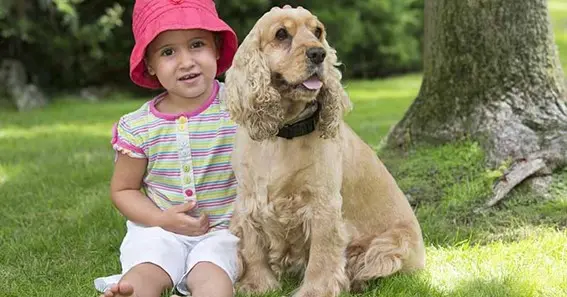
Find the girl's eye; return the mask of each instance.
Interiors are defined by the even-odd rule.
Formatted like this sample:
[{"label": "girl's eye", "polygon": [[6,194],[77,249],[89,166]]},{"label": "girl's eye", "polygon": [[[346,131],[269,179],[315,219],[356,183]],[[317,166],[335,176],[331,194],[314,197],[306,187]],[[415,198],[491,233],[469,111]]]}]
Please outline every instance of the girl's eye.
[{"label": "girl's eye", "polygon": [[191,44],[191,48],[197,48],[201,47],[205,45],[205,43],[201,41],[196,41]]},{"label": "girl's eye", "polygon": [[162,56],[170,56],[174,53],[173,49],[169,48],[165,48],[167,49],[163,49],[161,53]]}]

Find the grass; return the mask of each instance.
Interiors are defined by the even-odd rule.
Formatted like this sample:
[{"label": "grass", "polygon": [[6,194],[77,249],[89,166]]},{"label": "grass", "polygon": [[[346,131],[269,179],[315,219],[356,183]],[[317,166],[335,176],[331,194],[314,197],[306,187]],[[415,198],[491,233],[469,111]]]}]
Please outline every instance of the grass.
[{"label": "grass", "polygon": [[[109,145],[111,125],[123,114],[140,106],[141,100],[115,99],[95,104],[70,100],[59,100],[44,110],[22,114],[0,110],[0,296],[97,296],[92,284],[93,278],[119,272],[118,249],[124,233],[124,220],[112,206],[108,197],[108,183],[112,169],[113,153]],[[550,197],[536,197],[520,189],[498,206],[479,214],[471,211],[486,199],[496,172],[482,167],[483,153],[476,143],[464,142],[440,147],[425,147],[403,156],[392,152],[378,152],[403,189],[412,199],[426,240],[428,265],[425,271],[411,275],[398,275],[374,282],[364,296],[496,296],[539,296],[544,297],[567,296],[567,171],[555,176]],[[354,81],[346,84],[356,108],[346,119],[360,136],[375,148],[392,125],[401,117],[417,93],[421,80],[421,75],[410,75],[381,81]],[[567,61],[567,4],[560,1],[550,1],[557,40],[564,66]],[[292,279],[286,279],[284,289],[263,297],[276,297],[293,290],[298,284]]]},{"label": "grass", "polygon": [[[94,104],[59,100],[44,110],[20,114],[4,111],[0,114],[0,195],[3,206],[0,210],[0,287],[4,296],[59,296],[63,295],[96,296],[91,283],[95,277],[119,271],[118,250],[124,231],[124,220],[113,208],[108,198],[108,181],[111,175],[113,154],[109,145],[110,129],[114,121],[123,113],[140,105],[140,100],[113,100]],[[382,158],[395,176],[403,190],[416,200],[416,212],[421,223],[427,245],[428,265],[425,271],[412,275],[399,275],[374,282],[365,296],[563,296],[567,295],[567,213],[567,173],[557,176],[552,197],[542,200],[519,191],[500,206],[479,215],[471,211],[487,197],[493,174],[482,167],[483,152],[475,143],[460,143],[441,147],[423,148],[403,157],[389,152],[379,152]],[[353,82],[349,84],[349,91],[355,104],[355,111],[346,119],[371,146],[377,146],[391,124],[403,114],[419,87],[420,78],[417,74],[378,82]],[[292,291],[298,284],[293,280],[286,280],[283,290],[266,296],[274,297]]]},{"label": "grass", "polygon": [[551,15],[551,19],[554,31],[555,36],[555,40],[559,49],[560,59],[562,63],[562,67],[565,72],[567,69],[567,1],[561,0],[548,0]]}]

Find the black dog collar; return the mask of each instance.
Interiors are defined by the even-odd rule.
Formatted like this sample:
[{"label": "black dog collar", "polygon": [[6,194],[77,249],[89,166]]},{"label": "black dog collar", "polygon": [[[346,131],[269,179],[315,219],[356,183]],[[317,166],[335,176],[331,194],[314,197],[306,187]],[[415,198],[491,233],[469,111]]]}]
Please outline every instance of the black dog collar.
[{"label": "black dog collar", "polygon": [[306,135],[314,131],[318,120],[319,110],[319,106],[317,102],[315,102],[316,108],[312,115],[302,120],[289,124],[284,125],[279,131],[277,135],[279,137],[290,139],[297,137]]}]

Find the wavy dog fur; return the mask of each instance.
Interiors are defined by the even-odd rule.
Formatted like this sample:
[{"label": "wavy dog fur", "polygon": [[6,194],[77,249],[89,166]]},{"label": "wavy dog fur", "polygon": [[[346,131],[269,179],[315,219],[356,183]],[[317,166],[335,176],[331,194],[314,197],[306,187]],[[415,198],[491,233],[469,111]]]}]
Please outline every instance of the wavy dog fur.
[{"label": "wavy dog fur", "polygon": [[[241,292],[262,293],[279,287],[279,279],[287,271],[303,272],[303,281],[294,296],[338,296],[341,291],[363,288],[366,281],[398,272],[419,269],[425,266],[425,254],[420,226],[407,200],[392,177],[371,148],[362,141],[343,120],[343,116],[350,108],[350,101],[342,85],[335,50],[329,46],[323,24],[306,9],[286,7],[274,8],[259,19],[238,50],[232,68],[227,72],[224,97],[232,117],[239,124],[232,161],[238,181],[238,195],[230,230],[240,238],[239,255],[242,270],[237,287]],[[307,135],[290,139],[277,138],[276,134],[283,125],[294,121],[309,103],[317,100],[320,107],[318,123],[315,131]],[[317,62],[307,54],[313,49],[324,49],[324,60]],[[316,77],[322,84],[320,88],[306,88],[306,82]]]}]

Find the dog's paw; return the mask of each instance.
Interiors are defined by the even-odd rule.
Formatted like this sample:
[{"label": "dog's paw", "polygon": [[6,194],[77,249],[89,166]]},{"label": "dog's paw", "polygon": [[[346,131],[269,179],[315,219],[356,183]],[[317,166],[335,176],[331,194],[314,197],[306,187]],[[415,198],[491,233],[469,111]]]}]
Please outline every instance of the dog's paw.
[{"label": "dog's paw", "polygon": [[352,283],[350,285],[350,292],[353,293],[362,293],[368,289],[369,285],[367,281],[360,281],[356,280],[358,281],[352,281]]},{"label": "dog's paw", "polygon": [[301,286],[293,296],[294,297],[335,297],[339,296],[342,291],[349,291],[350,287],[350,284],[348,279],[344,273],[335,274],[337,275],[321,278],[321,282],[305,282],[304,280],[304,285]]},{"label": "dog's paw", "polygon": [[255,274],[254,276],[247,274],[240,280],[236,287],[239,293],[248,294],[261,294],[278,289],[280,288],[280,284],[273,274],[269,273],[263,274]]},{"label": "dog's paw", "polygon": [[294,293],[292,297],[338,297],[340,293],[340,289],[339,291],[333,290],[330,288],[325,288],[310,286],[303,286],[298,289],[296,293]]}]

